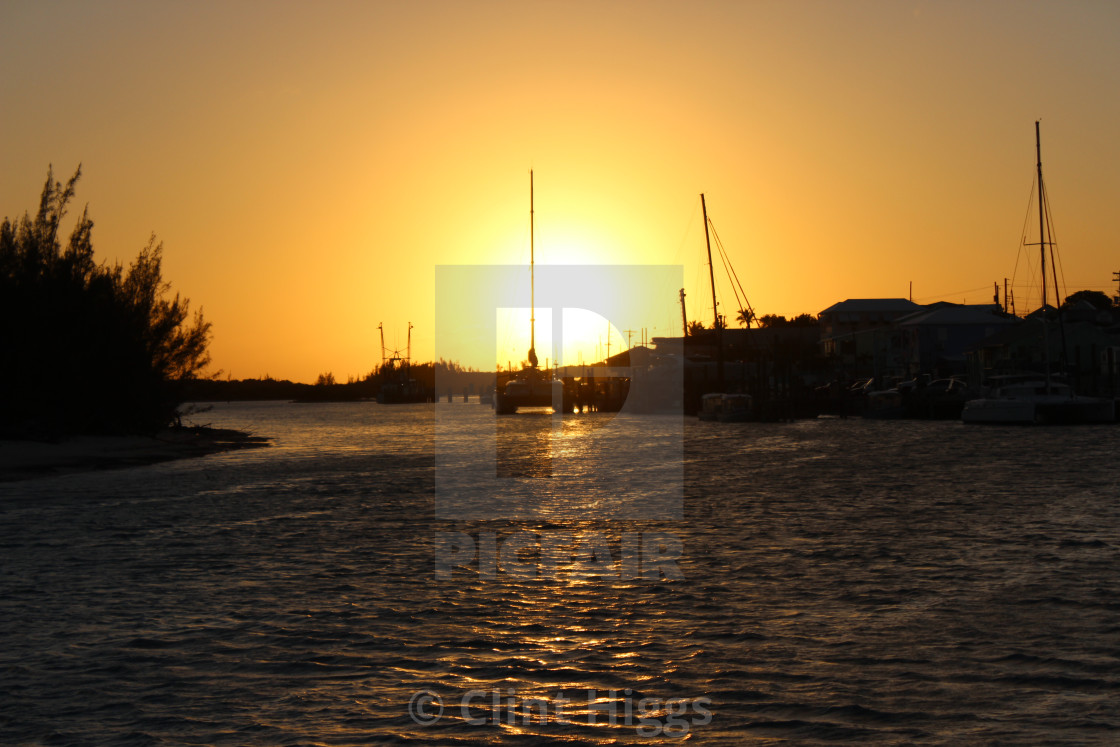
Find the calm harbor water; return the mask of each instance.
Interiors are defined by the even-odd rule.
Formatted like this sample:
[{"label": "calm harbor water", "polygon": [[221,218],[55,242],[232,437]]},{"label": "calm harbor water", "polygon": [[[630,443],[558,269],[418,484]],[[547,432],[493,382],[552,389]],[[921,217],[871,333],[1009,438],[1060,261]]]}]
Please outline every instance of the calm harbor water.
[{"label": "calm harbor water", "polygon": [[[0,484],[0,744],[514,745],[790,742],[1116,744],[1120,728],[1120,428],[974,428],[955,423],[820,419],[789,424],[685,424],[683,520],[655,522],[570,515],[520,521],[435,521],[432,405],[238,403],[219,405],[196,420],[275,437],[275,447],[135,468]],[[682,579],[605,578],[571,573],[556,578],[480,577],[476,565],[436,580],[438,532],[506,542],[520,533],[604,540],[617,561],[628,533],[665,533],[680,538]],[[608,415],[567,420],[557,449],[575,449]],[[535,700],[550,717],[526,723],[522,709]],[[647,446],[635,438],[628,462],[640,465]],[[519,417],[511,427],[539,430],[539,420]]]}]

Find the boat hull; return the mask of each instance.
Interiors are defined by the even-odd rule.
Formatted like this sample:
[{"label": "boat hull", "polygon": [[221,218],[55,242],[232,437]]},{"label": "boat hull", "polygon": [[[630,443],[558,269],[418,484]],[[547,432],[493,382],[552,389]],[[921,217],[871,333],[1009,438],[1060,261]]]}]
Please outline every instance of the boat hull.
[{"label": "boat hull", "polygon": [[962,421],[966,423],[1018,424],[1078,424],[1111,423],[1116,421],[1115,405],[1112,400],[1091,397],[1078,396],[1029,399],[1008,399],[990,398],[969,401],[962,412]]},{"label": "boat hull", "polygon": [[495,394],[494,403],[495,413],[501,415],[514,414],[521,408],[554,407],[556,402],[562,398],[554,398],[554,394],[561,395],[560,382],[543,379],[527,380],[516,379],[509,382]]}]

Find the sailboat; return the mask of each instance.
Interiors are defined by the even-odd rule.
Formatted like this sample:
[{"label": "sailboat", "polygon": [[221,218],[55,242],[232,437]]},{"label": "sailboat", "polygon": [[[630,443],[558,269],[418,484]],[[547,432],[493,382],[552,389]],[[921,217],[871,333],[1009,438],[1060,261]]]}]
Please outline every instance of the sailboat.
[{"label": "sailboat", "polygon": [[530,237],[531,333],[528,361],[518,373],[503,384],[499,383],[494,398],[494,407],[496,414],[514,414],[521,407],[553,407],[553,392],[562,386],[560,382],[552,378],[547,371],[539,368],[539,361],[535,348],[535,270],[533,173],[530,169]]},{"label": "sailboat", "polygon": [[1051,243],[1047,241],[1046,200],[1042,172],[1039,122],[1035,121],[1039,215],[1039,239],[1042,287],[1042,311],[1039,317],[1042,327],[1042,343],[1044,370],[1042,377],[1034,375],[1003,377],[986,398],[967,401],[962,412],[962,420],[967,423],[1046,424],[1051,423],[1103,423],[1115,421],[1115,404],[1112,400],[1075,394],[1068,384],[1056,381],[1052,377],[1046,314],[1047,305],[1046,252]]}]

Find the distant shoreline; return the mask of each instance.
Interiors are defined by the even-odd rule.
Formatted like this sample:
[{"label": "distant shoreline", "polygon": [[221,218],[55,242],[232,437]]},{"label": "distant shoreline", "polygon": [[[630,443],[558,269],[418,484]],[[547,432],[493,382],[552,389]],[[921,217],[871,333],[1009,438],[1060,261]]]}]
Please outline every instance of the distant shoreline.
[{"label": "distant shoreline", "polygon": [[0,483],[12,482],[74,473],[133,467],[180,459],[194,458],[238,449],[267,447],[271,445],[269,438],[256,436],[237,430],[202,427],[181,427],[163,430],[154,437],[138,436],[75,436],[55,443],[21,440],[0,440]]}]

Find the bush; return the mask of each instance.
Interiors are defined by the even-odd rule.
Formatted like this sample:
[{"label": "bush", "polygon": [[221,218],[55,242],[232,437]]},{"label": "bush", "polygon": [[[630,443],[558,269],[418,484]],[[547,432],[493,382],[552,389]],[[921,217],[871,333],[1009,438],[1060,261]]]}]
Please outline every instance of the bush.
[{"label": "bush", "polygon": [[170,285],[161,279],[161,246],[153,235],[129,268],[95,262],[91,236],[93,224],[85,208],[64,246],[58,239],[59,227],[80,176],[80,167],[65,185],[54,180],[49,169],[37,214],[0,223],[0,344],[4,349],[0,365],[0,434],[11,436],[45,435],[54,436],[76,433],[151,433],[174,422],[184,381],[194,378],[209,364],[210,327],[200,311],[191,316],[188,299],[170,295]]}]

